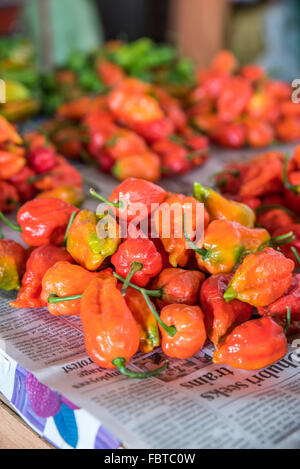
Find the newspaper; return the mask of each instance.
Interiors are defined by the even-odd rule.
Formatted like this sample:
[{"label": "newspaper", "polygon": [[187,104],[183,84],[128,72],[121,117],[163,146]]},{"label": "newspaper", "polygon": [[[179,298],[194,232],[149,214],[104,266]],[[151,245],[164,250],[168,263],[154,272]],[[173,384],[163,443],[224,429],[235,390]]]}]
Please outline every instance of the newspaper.
[{"label": "newspaper", "polygon": [[[22,366],[35,374],[40,381],[66,396],[71,401],[95,416],[128,448],[174,449],[179,448],[300,448],[300,340],[294,340],[286,357],[277,363],[262,370],[248,372],[221,365],[214,365],[211,360],[213,349],[208,344],[198,355],[186,360],[170,360],[169,368],[160,375],[146,380],[133,380],[120,375],[118,371],[101,369],[86,355],[80,319],[75,317],[55,317],[50,315],[46,309],[28,309],[18,310],[8,306],[13,294],[2,292],[0,296],[0,362],[9,356]],[[137,354],[129,366],[136,371],[146,371],[158,367],[165,359],[158,349],[147,355]],[[109,178],[104,179],[90,171],[85,170],[86,183],[100,186],[105,196],[111,190]],[[179,191],[183,181],[169,183]],[[195,179],[195,175],[184,181],[185,187]],[[205,182],[206,172],[200,181]]]},{"label": "newspaper", "polygon": [[[0,311],[0,354],[9,356],[36,375],[40,381],[63,394],[69,399],[95,416],[129,448],[300,448],[300,347],[300,340],[291,347],[286,357],[275,364],[257,372],[247,372],[211,363],[212,348],[207,346],[198,355],[186,360],[170,360],[170,367],[162,374],[146,380],[132,380],[120,375],[117,371],[100,369],[87,355],[84,349],[83,335],[79,318],[52,317],[46,309],[30,310],[16,310],[9,307],[10,295],[1,294]],[[150,370],[160,365],[164,359],[158,350],[146,355],[138,354],[131,363],[132,369],[139,371]]]}]

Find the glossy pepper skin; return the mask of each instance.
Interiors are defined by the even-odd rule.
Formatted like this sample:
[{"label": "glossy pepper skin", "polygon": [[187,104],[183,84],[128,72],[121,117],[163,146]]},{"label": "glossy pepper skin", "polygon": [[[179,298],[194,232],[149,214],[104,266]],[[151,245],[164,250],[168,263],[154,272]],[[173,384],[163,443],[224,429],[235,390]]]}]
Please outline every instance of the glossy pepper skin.
[{"label": "glossy pepper skin", "polygon": [[162,271],[152,285],[153,289],[161,290],[161,297],[156,299],[156,303],[159,309],[161,309],[165,306],[172,304],[177,304],[196,305],[197,303],[200,286],[205,279],[205,275],[198,271],[186,270],[178,268],[167,268]]},{"label": "glossy pepper skin", "polygon": [[36,247],[48,244],[62,245],[68,223],[73,212],[78,212],[79,210],[75,207],[59,199],[53,198],[42,198],[40,199],[35,199],[24,204],[18,212],[17,220],[22,230],[22,238],[24,242],[30,246]]},{"label": "glossy pepper skin", "polygon": [[211,222],[205,232],[203,247],[207,253],[203,255],[196,251],[196,257],[199,268],[211,274],[230,273],[239,261],[241,256],[246,252],[253,252],[258,250],[262,244],[270,240],[270,236],[266,230],[257,228],[251,229],[234,222],[223,220],[215,220]]},{"label": "glossy pepper skin", "polygon": [[251,305],[235,300],[229,303],[226,303],[223,296],[232,277],[232,274],[221,274],[217,275],[213,275],[205,280],[201,287],[200,294],[200,304],[205,316],[205,324],[208,336],[215,346],[217,346],[221,340],[228,332],[231,328],[249,320],[252,316],[253,308]]},{"label": "glossy pepper skin", "polygon": [[225,219],[239,223],[249,228],[253,228],[255,223],[255,214],[247,205],[224,198],[224,197],[210,188],[206,188],[198,183],[194,183],[194,196],[198,201],[203,202],[210,216],[211,220],[221,219]]},{"label": "glossy pepper skin", "polygon": [[[120,241],[118,232],[119,230],[117,224],[109,223],[112,221],[110,215],[108,215],[102,220],[103,222],[108,221],[107,230],[105,230],[108,235],[106,238],[100,238],[97,233],[97,227],[98,219],[95,213],[89,210],[81,210],[75,218],[69,230],[67,242],[67,249],[68,251],[76,262],[88,270],[93,271],[98,270],[105,259],[115,253],[118,247]],[[114,231],[115,226],[115,232],[110,233],[110,229]]]},{"label": "glossy pepper skin", "polygon": [[45,305],[46,303],[49,311],[53,316],[68,315],[80,315],[80,299],[78,299],[56,303],[49,303],[48,299],[51,294],[57,295],[59,297],[65,297],[82,294],[88,286],[90,282],[96,278],[105,278],[108,276],[112,276],[112,270],[110,269],[104,270],[100,272],[92,272],[88,271],[82,267],[66,261],[60,261],[53,265],[45,274],[42,281],[42,288],[41,299]]},{"label": "glossy pepper skin", "polygon": [[[140,337],[140,341],[139,350],[144,353],[148,353],[152,351],[160,345],[160,341],[159,330],[157,321],[149,308],[145,299],[142,294],[138,291],[134,289],[129,287],[126,291],[125,300],[137,323]],[[155,307],[153,303],[152,302],[152,306]]]},{"label": "glossy pepper skin", "polygon": [[23,277],[20,290],[16,300],[10,303],[11,306],[18,308],[37,308],[47,305],[41,298],[42,284],[43,278],[47,271],[55,264],[60,261],[73,262],[72,258],[68,253],[65,248],[47,244],[39,247],[33,250],[30,255],[26,264],[26,271]]},{"label": "glossy pepper skin", "polygon": [[163,322],[169,326],[174,325],[177,331],[173,337],[170,337],[163,328],[159,325],[162,337],[162,350],[167,356],[182,359],[188,358],[201,350],[206,340],[206,332],[204,322],[204,316],[202,311],[199,306],[193,306],[181,304],[172,304],[164,307],[161,312],[161,318]]},{"label": "glossy pepper skin", "polygon": [[151,240],[143,238],[139,238],[137,239],[128,239],[120,245],[117,252],[112,256],[111,261],[115,268],[117,274],[124,278],[129,274],[133,263],[141,263],[141,269],[133,274],[131,282],[141,287],[147,286],[151,278],[155,277],[162,269],[162,259],[154,244]]},{"label": "glossy pepper skin", "polygon": [[167,195],[166,191],[161,187],[151,182],[141,179],[130,177],[116,187],[112,192],[109,201],[116,204],[122,200],[126,207],[120,206],[117,210],[117,215],[121,218],[126,218],[129,222],[137,215],[133,204],[142,204],[146,207],[148,216],[152,211],[151,204],[161,204],[166,199]]},{"label": "glossy pepper skin", "polygon": [[[196,230],[197,217],[196,216],[198,203],[194,197],[187,197],[182,194],[170,194],[165,201],[156,211],[154,215],[154,221],[156,230],[163,245],[166,252],[169,253],[169,261],[172,267],[185,267],[189,260],[191,255],[191,251],[184,236],[183,227],[183,222],[184,206],[190,206],[192,209],[192,218],[191,229]],[[164,231],[165,225],[164,218],[165,214],[170,220],[170,232],[164,237]],[[208,213],[204,209],[204,228],[207,226],[209,219]],[[182,206],[182,212],[180,217],[177,209],[181,210]],[[200,207],[199,212],[203,209]]]},{"label": "glossy pepper skin", "polygon": [[248,255],[235,273],[224,295],[225,301],[229,302],[234,299],[237,299],[257,307],[263,307],[268,305],[280,298],[290,286],[292,281],[292,273],[295,267],[294,262],[286,257],[277,250],[270,248],[266,248],[261,251]]},{"label": "glossy pepper skin", "polygon": [[292,282],[291,282],[290,286],[280,298],[276,300],[272,303],[264,307],[258,308],[258,313],[263,316],[273,316],[275,320],[278,316],[286,321],[287,313],[287,307],[291,308],[290,309],[291,315],[291,321],[300,321],[300,274],[293,274]]},{"label": "glossy pepper skin", "polygon": [[0,239],[0,289],[7,291],[18,290],[20,287],[20,283],[23,275],[25,271],[27,258],[28,256],[26,250],[19,244],[12,240],[4,239]]},{"label": "glossy pepper skin", "polygon": [[254,320],[252,320],[240,325],[233,330],[215,351],[213,357],[214,364],[227,364],[235,368],[247,370],[257,370],[268,366],[274,363],[284,357],[288,349],[286,337],[281,326],[279,326],[271,317],[267,317]]},{"label": "glossy pepper skin", "polygon": [[133,355],[138,351],[140,340],[139,330],[137,324],[122,295],[118,288],[116,279],[111,278],[93,280],[86,289],[81,300],[81,316],[87,353],[97,364],[104,368],[115,368],[113,361],[119,357],[123,357],[128,363]]}]

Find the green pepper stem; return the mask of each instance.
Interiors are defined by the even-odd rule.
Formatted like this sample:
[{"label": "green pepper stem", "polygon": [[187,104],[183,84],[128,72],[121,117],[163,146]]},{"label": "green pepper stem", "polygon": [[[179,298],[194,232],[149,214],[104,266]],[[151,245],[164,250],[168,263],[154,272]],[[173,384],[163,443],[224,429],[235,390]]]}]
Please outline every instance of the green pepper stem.
[{"label": "green pepper stem", "polygon": [[77,211],[74,211],[71,215],[67,226],[64,238],[63,245],[64,246],[68,245],[67,244],[69,232],[72,224],[77,214]]},{"label": "green pepper stem", "polygon": [[0,240],[3,240],[4,237],[2,229],[0,227]]},{"label": "green pepper stem", "polygon": [[82,298],[82,294],[69,296],[63,297],[59,297],[58,295],[54,294],[50,294],[48,298],[48,303],[53,304],[59,303],[62,302],[77,300]]},{"label": "green pepper stem", "polygon": [[126,359],[122,357],[118,357],[112,361],[112,364],[118,369],[121,374],[130,378],[137,379],[144,379],[158,375],[168,367],[168,361],[165,362],[163,366],[157,369],[146,372],[135,372],[130,370],[125,366],[126,362]]},{"label": "green pepper stem", "polygon": [[146,290],[142,289],[140,291],[142,294],[149,308],[156,319],[157,321],[161,326],[167,333],[170,337],[174,337],[176,335],[177,331],[176,327],[174,325],[168,326],[162,321],[159,315],[153,306],[146,292]]},{"label": "green pepper stem", "polygon": [[290,232],[283,235],[276,237],[274,237],[270,238],[269,242],[269,246],[274,246],[272,247],[281,246],[293,242],[296,238],[293,232]]},{"label": "green pepper stem", "polygon": [[287,307],[287,317],[286,324],[284,330],[285,335],[287,335],[289,327],[290,327],[291,321],[291,312],[290,307]]},{"label": "green pepper stem", "polygon": [[210,253],[210,251],[205,248],[197,248],[197,247],[189,238],[186,229],[186,216],[184,213],[183,218],[183,230],[185,238],[187,242],[191,249],[201,256],[202,256],[202,259],[205,260],[209,257]]},{"label": "green pepper stem", "polygon": [[1,212],[0,213],[0,219],[8,226],[13,230],[15,231],[22,232],[22,228],[18,225],[16,225],[9,221],[5,215]]},{"label": "green pepper stem", "polygon": [[236,299],[237,295],[235,291],[234,291],[232,287],[229,287],[224,294],[224,300],[228,303],[235,299]]},{"label": "green pepper stem", "polygon": [[34,176],[32,176],[27,179],[27,183],[29,184],[33,184],[38,181],[44,178],[44,177],[54,174],[50,171],[48,171],[46,172],[40,173]]},{"label": "green pepper stem", "polygon": [[300,256],[296,248],[295,247],[291,247],[291,251],[292,251],[300,267]]},{"label": "green pepper stem", "polygon": [[125,296],[127,289],[129,285],[130,281],[135,274],[143,269],[143,264],[139,262],[133,261],[130,266],[130,270],[125,280],[122,290],[122,295]]},{"label": "green pepper stem", "polygon": [[102,196],[95,191],[95,189],[91,188],[90,187],[89,193],[95,198],[96,198],[105,203],[116,208],[124,208],[123,205],[124,204],[120,201],[116,202],[112,202]]},{"label": "green pepper stem", "polygon": [[[144,289],[144,290],[148,296],[154,297],[160,299],[162,299],[163,295],[163,289],[152,290],[148,290]],[[115,272],[113,272],[113,274],[115,277],[116,278],[123,283],[125,282],[125,279],[120,276]],[[141,288],[131,283],[128,283],[128,286],[138,291],[141,291]]]},{"label": "green pepper stem", "polygon": [[203,202],[208,198],[209,198],[210,194],[209,189],[208,189],[203,186],[198,182],[195,182],[194,185],[194,196],[198,201]]},{"label": "green pepper stem", "polygon": [[299,194],[300,192],[300,187],[294,185],[289,182],[288,175],[288,168],[289,158],[290,160],[289,154],[286,154],[284,159],[283,172],[283,183],[286,188],[292,192],[296,194]]}]

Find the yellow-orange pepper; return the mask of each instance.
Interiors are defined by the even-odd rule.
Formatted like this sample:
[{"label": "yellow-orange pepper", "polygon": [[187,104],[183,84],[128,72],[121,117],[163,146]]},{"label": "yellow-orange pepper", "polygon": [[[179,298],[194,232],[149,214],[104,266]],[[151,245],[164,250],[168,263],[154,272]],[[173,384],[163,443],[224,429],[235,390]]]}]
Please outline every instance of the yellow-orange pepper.
[{"label": "yellow-orange pepper", "polygon": [[224,299],[228,302],[234,299],[237,299],[257,307],[267,306],[282,296],[289,287],[292,281],[292,273],[295,267],[294,262],[286,257],[281,253],[272,248],[265,248],[264,250],[248,255],[237,270],[224,295]]},{"label": "yellow-orange pepper", "polygon": [[196,182],[194,185],[194,197],[199,201],[205,204],[205,206],[212,220],[221,219],[225,219],[239,223],[249,228],[253,228],[255,223],[255,215],[251,208],[244,204],[227,199],[212,189],[204,187],[200,183]]},{"label": "yellow-orange pepper", "polygon": [[[125,299],[128,306],[133,316],[137,323],[139,329],[140,339],[140,344],[139,348],[141,352],[145,353],[149,353],[156,347],[160,346],[160,341],[159,330],[157,321],[149,307],[142,293],[134,289],[129,287],[126,291]],[[152,303],[153,308],[155,308],[154,304]]]},{"label": "yellow-orange pepper", "polygon": [[60,186],[51,190],[40,193],[37,197],[40,198],[50,197],[53,198],[57,198],[64,201],[69,203],[72,205],[76,206],[80,206],[83,201],[84,198],[82,189],[77,186],[72,186],[68,185],[66,186]]},{"label": "yellow-orange pepper", "polygon": [[[99,238],[97,234],[97,227],[98,219],[95,213],[89,210],[81,210],[75,218],[69,230],[67,242],[67,249],[75,261],[90,271],[94,271],[98,269],[106,258],[110,256],[116,252],[120,241],[119,236],[119,228],[117,224],[113,222],[111,224],[112,218],[109,214],[102,221],[102,225],[105,229],[105,220],[107,223],[108,237]],[[108,233],[111,228],[115,228],[114,233]]]},{"label": "yellow-orange pepper", "polygon": [[251,229],[234,222],[227,220],[214,220],[209,225],[205,233],[204,244],[196,250],[196,257],[199,268],[211,274],[228,273],[232,272],[242,255],[248,252],[254,252],[258,250],[262,244],[267,243],[270,239],[270,235],[265,229],[255,228]]}]

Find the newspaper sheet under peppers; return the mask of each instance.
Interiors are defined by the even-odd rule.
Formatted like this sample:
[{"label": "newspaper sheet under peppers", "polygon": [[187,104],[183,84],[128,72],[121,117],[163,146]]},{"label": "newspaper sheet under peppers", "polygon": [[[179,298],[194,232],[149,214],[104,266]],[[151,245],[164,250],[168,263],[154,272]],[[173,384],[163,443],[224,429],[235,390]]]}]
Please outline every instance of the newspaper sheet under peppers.
[{"label": "newspaper sheet under peppers", "polygon": [[[211,363],[212,349],[208,344],[198,355],[186,360],[170,360],[170,366],[164,373],[148,380],[132,380],[120,375],[118,371],[101,369],[86,355],[80,320],[74,317],[53,317],[44,309],[28,309],[18,310],[10,307],[9,302],[14,294],[0,293],[0,392],[2,385],[1,366],[5,366],[6,357],[10,357],[35,374],[40,381],[63,394],[70,400],[96,417],[128,448],[300,448],[300,338],[292,340],[288,354],[277,363],[262,370],[249,372]],[[181,179],[164,182],[166,189],[191,193],[193,180],[209,184],[209,174],[222,168],[229,156],[223,154],[213,160],[201,171],[192,173]],[[87,187],[94,184],[106,197],[115,185],[114,180],[88,168],[82,169]],[[130,365],[135,371],[147,371],[158,367],[165,359],[157,349],[148,355],[137,354]],[[95,207],[95,202],[88,201],[86,206]],[[11,237],[11,232],[5,234]]]}]

